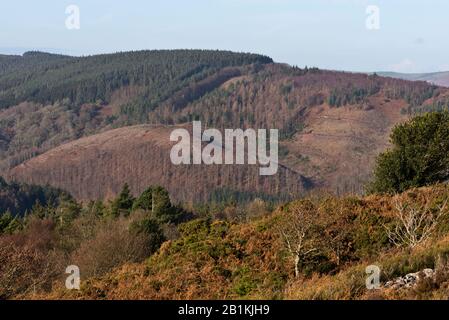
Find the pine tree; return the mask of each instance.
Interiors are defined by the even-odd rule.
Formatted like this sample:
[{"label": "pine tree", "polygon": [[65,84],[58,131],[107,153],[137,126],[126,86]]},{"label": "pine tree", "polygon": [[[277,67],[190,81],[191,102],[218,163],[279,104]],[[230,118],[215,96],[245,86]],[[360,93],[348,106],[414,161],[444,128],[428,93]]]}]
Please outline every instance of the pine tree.
[{"label": "pine tree", "polygon": [[153,188],[152,195],[153,202],[152,205],[152,211],[155,216],[159,218],[163,218],[163,217],[168,215],[169,217],[172,207],[168,191],[162,187],[157,187]]},{"label": "pine tree", "polygon": [[149,187],[138,197],[134,203],[132,210],[134,211],[139,209],[147,211],[152,211],[152,198],[153,188]]},{"label": "pine tree", "polygon": [[130,213],[133,206],[134,200],[135,200],[130,191],[129,186],[127,183],[125,183],[120,193],[114,201],[112,202],[111,207],[111,214],[115,217],[117,217],[121,215],[127,215]]}]

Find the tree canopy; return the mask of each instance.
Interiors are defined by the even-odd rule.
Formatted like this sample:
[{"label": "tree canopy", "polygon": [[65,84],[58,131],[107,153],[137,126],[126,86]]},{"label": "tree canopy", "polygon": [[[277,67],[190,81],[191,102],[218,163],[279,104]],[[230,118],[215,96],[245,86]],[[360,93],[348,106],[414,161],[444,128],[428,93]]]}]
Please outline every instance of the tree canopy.
[{"label": "tree canopy", "polygon": [[380,193],[387,193],[402,192],[410,188],[423,186],[446,181],[449,177],[449,112],[446,111],[442,112],[434,112],[414,117],[406,123],[400,124],[394,128],[390,138],[393,147],[378,156],[374,173],[374,178],[369,188],[371,192]]}]

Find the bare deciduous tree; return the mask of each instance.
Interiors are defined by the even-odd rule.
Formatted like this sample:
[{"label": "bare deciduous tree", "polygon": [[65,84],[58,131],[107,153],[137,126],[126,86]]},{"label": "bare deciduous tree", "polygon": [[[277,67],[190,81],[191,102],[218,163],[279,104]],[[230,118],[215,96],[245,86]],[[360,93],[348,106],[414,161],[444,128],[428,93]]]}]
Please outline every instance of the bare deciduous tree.
[{"label": "bare deciduous tree", "polygon": [[294,264],[295,276],[298,277],[300,272],[300,263],[306,259],[318,254],[318,246],[319,240],[314,229],[315,225],[313,221],[313,213],[309,209],[298,206],[290,209],[288,213],[283,217],[283,221],[278,228],[280,234],[288,251],[294,260]]},{"label": "bare deciduous tree", "polygon": [[448,199],[445,200],[442,205],[438,205],[433,211],[429,206],[429,201],[426,205],[411,204],[396,198],[394,201],[396,224],[391,228],[386,227],[389,239],[395,246],[407,246],[412,248],[426,241],[432,234],[435,230],[441,218],[446,212],[446,208]]}]

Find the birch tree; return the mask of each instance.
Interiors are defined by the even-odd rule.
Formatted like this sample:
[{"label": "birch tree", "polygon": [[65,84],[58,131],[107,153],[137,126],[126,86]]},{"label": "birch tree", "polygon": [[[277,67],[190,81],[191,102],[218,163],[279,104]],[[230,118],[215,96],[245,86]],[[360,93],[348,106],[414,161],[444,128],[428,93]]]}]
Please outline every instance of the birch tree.
[{"label": "birch tree", "polygon": [[430,201],[423,205],[414,204],[401,200],[397,197],[394,201],[395,216],[396,222],[394,226],[387,228],[387,232],[390,242],[399,247],[402,246],[413,248],[429,239],[435,231],[443,215],[447,213],[446,209],[448,200],[447,198],[441,205],[437,205],[434,209],[430,209]]},{"label": "birch tree", "polygon": [[287,250],[293,259],[294,261],[294,267],[295,277],[298,277],[300,273],[300,265],[308,259],[316,256],[319,252],[319,237],[317,231],[317,227],[314,221],[314,212],[313,208],[305,206],[294,206],[283,216],[283,220],[278,229]]}]

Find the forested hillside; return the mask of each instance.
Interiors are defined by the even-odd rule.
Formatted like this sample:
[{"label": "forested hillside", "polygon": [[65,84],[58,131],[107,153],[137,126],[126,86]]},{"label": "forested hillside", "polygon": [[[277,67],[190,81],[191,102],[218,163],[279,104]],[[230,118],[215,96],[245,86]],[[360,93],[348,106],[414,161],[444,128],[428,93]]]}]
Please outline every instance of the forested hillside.
[{"label": "forested hillside", "polygon": [[186,50],[163,50],[159,51],[142,51],[82,57],[70,57],[30,51],[22,56],[0,56],[0,170],[5,170],[51,148],[80,137],[115,127],[149,122],[148,112],[176,95],[183,96],[186,102],[195,99],[229,79],[251,69],[253,65],[272,63],[271,59],[262,55],[236,53],[224,51]]},{"label": "forested hillside", "polygon": [[287,200],[305,193],[311,186],[308,180],[295,171],[280,165],[275,176],[259,176],[259,166],[249,165],[212,165],[178,166],[171,163],[170,150],[174,142],[169,141],[170,132],[178,127],[142,125],[116,129],[81,139],[53,149],[24,163],[11,170],[10,175],[13,180],[28,181],[37,184],[56,186],[68,191],[79,200],[110,199],[119,192],[124,182],[128,183],[132,192],[136,194],[141,192],[150,184],[158,184],[168,189],[176,202],[185,202],[206,203],[210,201],[230,199],[245,201],[257,198],[281,200]]},{"label": "forested hillside", "polygon": [[67,193],[55,188],[15,183],[8,183],[0,176],[0,216],[7,212],[14,216],[21,216],[32,210],[35,205],[48,206],[56,206],[62,198],[68,199],[72,197]]},{"label": "forested hillside", "polygon": [[403,113],[411,113],[428,99],[439,96],[444,89],[421,82],[412,82],[354,73],[337,72],[315,69],[303,69],[277,64],[273,64],[258,68],[258,72],[235,78],[229,81],[223,86],[214,90],[183,108],[173,108],[173,104],[165,104],[151,113],[150,119],[157,122],[170,123],[181,123],[197,119],[201,120],[208,125],[222,128],[235,127],[273,127],[281,129],[283,137],[292,137],[301,125],[301,116],[313,107],[324,105],[337,108],[350,105],[368,108],[376,106],[370,106],[370,98],[378,96],[392,100],[404,100],[406,108]]},{"label": "forested hillside", "polygon": [[145,95],[151,99],[147,102],[150,108],[166,98],[176,91],[193,81],[198,81],[222,68],[233,66],[240,66],[255,63],[266,63],[273,62],[270,58],[258,55],[248,54],[242,54],[220,51],[181,50],[171,51],[143,51],[101,55],[85,57],[70,57],[37,52],[27,52],[22,57],[6,56],[0,57],[0,108],[6,108],[24,101],[31,101],[43,104],[49,104],[66,99],[75,107],[85,103],[91,103],[99,101],[106,103],[110,101],[113,91],[124,86],[145,86]]},{"label": "forested hillside", "polygon": [[[280,161],[295,179],[279,177],[271,184],[246,178],[244,186],[236,187],[237,176],[221,172],[221,168],[212,168],[213,175],[190,174],[189,185],[205,186],[214,181],[227,193],[245,192],[252,188],[268,197],[305,190],[305,185],[328,189],[340,193],[361,193],[370,177],[376,155],[388,147],[388,134],[395,124],[404,121],[416,113],[446,109],[449,101],[449,90],[422,82],[414,82],[371,75],[320,70],[315,68],[302,68],[274,63],[266,56],[218,51],[176,50],[172,51],[143,51],[84,57],[71,57],[32,52],[20,56],[1,56],[2,72],[0,76],[0,100],[3,106],[0,112],[0,173],[13,179],[41,184],[51,183],[69,190],[76,196],[84,199],[91,192],[92,198],[116,194],[124,181],[128,181],[134,191],[139,192],[144,185],[150,182],[164,185],[180,199],[188,201],[194,200],[170,184],[179,176],[159,176],[167,162],[160,157],[168,155],[169,135],[158,135],[157,150],[146,144],[144,135],[138,135],[125,143],[115,140],[117,146],[125,146],[135,151],[126,154],[116,148],[109,156],[95,156],[99,151],[95,147],[112,129],[139,124],[166,125],[184,125],[194,120],[201,120],[204,126],[218,128],[280,129]],[[90,164],[81,162],[77,148],[86,142],[74,143],[53,152],[54,148],[87,136],[92,136],[92,143],[82,149]],[[92,174],[85,177],[79,175],[88,167],[105,169],[103,176]],[[144,161],[138,149],[152,150]],[[220,199],[223,191],[205,188]],[[194,195],[203,200],[210,198],[209,194]],[[45,164],[56,163],[57,171]],[[94,135],[104,131],[105,135],[99,135],[97,143]],[[26,161],[47,152],[42,158]],[[145,162],[152,171],[142,169]],[[76,166],[70,161],[78,158]],[[58,150],[66,150],[63,156]],[[70,160],[70,154],[78,156]],[[108,173],[107,168],[116,171]],[[191,189],[183,191],[191,194]]]},{"label": "forested hillside", "polygon": [[[448,168],[447,112],[411,117],[432,110],[442,111],[448,108],[449,90],[423,82],[413,82],[370,75],[301,68],[278,64],[263,56],[225,52],[181,50],[124,53],[80,58],[32,52],[22,56],[1,56],[0,91],[0,167],[7,180],[0,179],[0,298],[66,298],[239,299],[246,298],[287,299],[447,298],[449,266],[448,260],[449,190],[446,184]],[[174,128],[190,128],[191,120],[201,120],[204,126],[219,128],[278,128],[281,134],[279,170],[275,176],[259,176],[258,166],[243,165],[174,166],[169,158],[171,146],[170,134]],[[65,268],[74,263],[82,270],[82,290],[69,292],[64,288]],[[365,290],[366,268],[369,264],[381,267],[381,288],[376,292]],[[374,169],[374,179],[369,191],[381,193],[367,196],[337,196],[329,194],[363,193]],[[400,283],[411,271],[415,280],[411,287],[401,287]],[[54,187],[66,189],[73,197]]]}]

